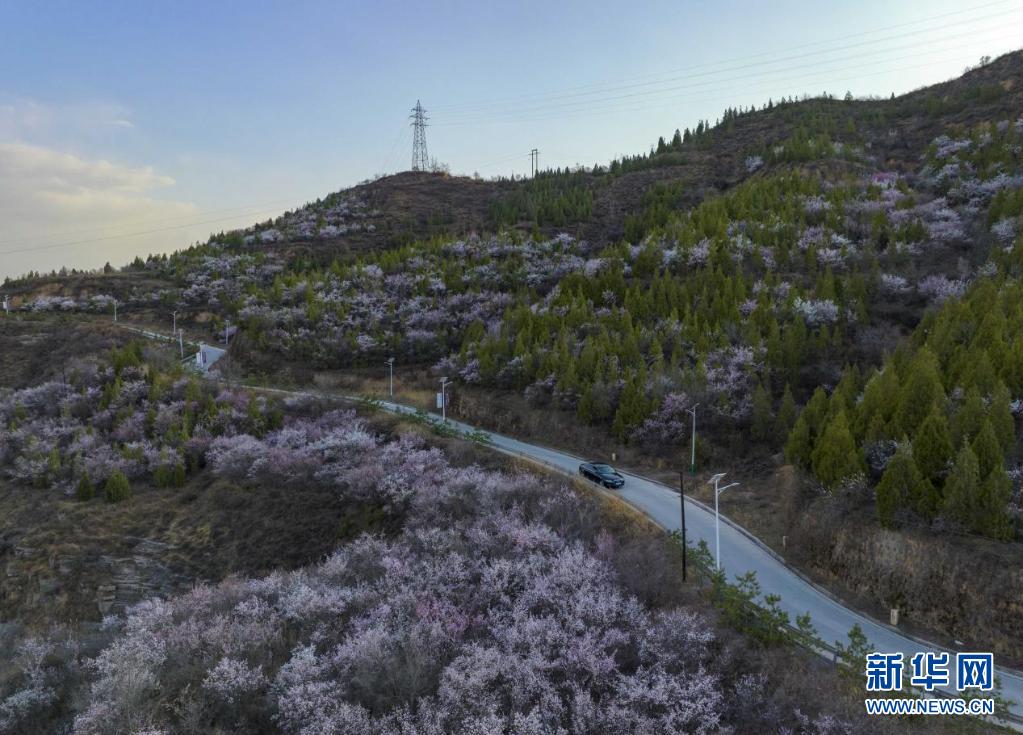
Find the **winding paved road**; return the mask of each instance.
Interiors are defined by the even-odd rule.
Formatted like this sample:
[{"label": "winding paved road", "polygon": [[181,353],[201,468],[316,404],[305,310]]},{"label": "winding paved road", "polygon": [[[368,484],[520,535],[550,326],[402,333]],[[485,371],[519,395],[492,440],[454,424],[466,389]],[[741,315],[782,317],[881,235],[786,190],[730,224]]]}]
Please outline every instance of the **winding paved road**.
[{"label": "winding paved road", "polygon": [[[882,624],[846,607],[790,568],[772,551],[743,529],[722,516],[720,531],[722,568],[731,576],[753,570],[764,593],[781,595],[780,605],[792,619],[808,611],[820,636],[826,643],[848,642],[848,632],[856,623],[860,626],[876,650],[884,652],[903,652],[907,660],[916,652],[947,650],[901,633],[895,628]],[[675,530],[681,528],[678,490],[641,476],[623,472],[626,478],[626,485],[615,493],[667,530]],[[527,457],[570,475],[576,475],[582,459],[567,453],[486,431],[494,448],[508,454]],[[714,550],[714,510],[687,497],[686,502],[687,538],[694,544],[703,539]],[[1023,677],[1020,673],[999,668],[997,674],[1001,681],[1003,696],[1015,702],[1010,711],[1017,717],[1023,717]],[[396,413],[414,413],[417,409],[384,401],[383,408]],[[484,431],[459,421],[448,421],[464,432]],[[954,655],[950,659],[954,683]],[[947,693],[958,696],[951,686]]]},{"label": "winding paved road", "polygon": [[[883,652],[902,652],[907,659],[919,651],[942,651],[946,649],[912,637],[848,608],[785,564],[781,558],[747,531],[722,516],[720,531],[722,567],[732,576],[754,570],[764,594],[775,594],[781,597],[780,605],[794,621],[797,615],[809,612],[817,632],[826,643],[847,642],[850,629],[858,623],[875,650]],[[616,494],[667,530],[680,529],[680,510],[677,490],[655,481],[629,473],[624,473],[627,482]],[[509,455],[526,457],[566,474],[575,476],[582,459],[565,452],[529,443],[474,427],[459,421],[448,421],[462,432],[484,432],[494,448]],[[704,539],[713,552],[714,546],[714,511],[696,500],[686,498],[687,537],[695,544]],[[1003,696],[1014,702],[1010,709],[1016,730],[1023,724],[1023,674],[998,667],[997,675],[1001,682]],[[315,392],[278,389],[252,385],[247,387],[274,393],[328,397],[345,397]],[[415,414],[419,409],[391,402],[381,402],[383,409],[400,414]],[[166,335],[136,329],[150,338],[169,339]],[[950,686],[945,692],[958,696]],[[952,685],[955,676],[953,662]]]}]

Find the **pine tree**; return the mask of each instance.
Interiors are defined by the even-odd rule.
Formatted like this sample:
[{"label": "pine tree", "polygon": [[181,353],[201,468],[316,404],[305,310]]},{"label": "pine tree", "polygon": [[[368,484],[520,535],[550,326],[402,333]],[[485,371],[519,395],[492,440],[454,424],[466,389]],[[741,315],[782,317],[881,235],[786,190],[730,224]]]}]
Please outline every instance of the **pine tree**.
[{"label": "pine tree", "polygon": [[834,488],[841,480],[863,472],[863,463],[849,428],[844,409],[839,411],[829,423],[813,451],[812,464],[814,475],[828,488]]},{"label": "pine tree", "polygon": [[976,519],[974,530],[986,536],[997,539],[1008,540],[1012,534],[1012,528],[1011,521],[1007,513],[1007,507],[1011,494],[1011,482],[1003,467],[996,467],[987,477],[982,480],[977,500],[975,513]]},{"label": "pine tree", "polygon": [[791,463],[805,468],[810,466],[813,449],[812,437],[805,409],[799,416],[788,436],[785,448],[786,459]]},{"label": "pine tree", "polygon": [[778,412],[775,428],[776,435],[779,437],[787,437],[793,426],[796,420],[797,411],[795,401],[789,384],[786,384]]},{"label": "pine tree", "polygon": [[946,417],[935,404],[930,413],[920,426],[913,437],[913,456],[922,475],[933,483],[942,479],[953,454],[950,431]]},{"label": "pine tree", "polygon": [[107,501],[112,503],[124,501],[131,497],[132,492],[128,478],[119,470],[115,470],[108,479],[104,487],[104,495]]},{"label": "pine tree", "polygon": [[889,462],[876,489],[876,500],[879,519],[884,526],[891,527],[894,523],[895,516],[898,511],[910,507],[913,498],[922,494],[919,489],[920,484],[924,481],[913,458],[909,442],[904,438],[895,454]]},{"label": "pine tree", "polygon": [[1004,383],[998,381],[991,397],[991,401],[988,411],[988,418],[997,437],[1004,453],[1008,453],[1016,445],[1016,431],[1015,420],[1011,412],[1011,396]]},{"label": "pine tree", "polygon": [[920,349],[908,367],[909,376],[901,392],[895,418],[897,429],[902,433],[913,434],[930,412],[934,403],[943,403],[945,399],[944,390],[941,381],[937,359],[931,351],[925,347]]},{"label": "pine tree", "polygon": [[970,388],[966,392],[963,402],[953,416],[952,425],[952,439],[957,447],[964,442],[972,442],[980,432],[984,422],[986,411],[983,400],[976,388]]},{"label": "pine tree", "polygon": [[764,442],[768,441],[772,438],[774,421],[770,396],[762,383],[758,383],[752,398],[752,419],[751,432],[754,440]]},{"label": "pine tree", "polygon": [[957,456],[952,470],[944,486],[944,503],[945,515],[969,528],[974,526],[973,511],[979,493],[980,481],[980,473],[978,459],[968,443],[964,442]]},{"label": "pine tree", "polygon": [[990,421],[985,420],[979,433],[972,443],[972,448],[978,459],[980,477],[985,478],[993,471],[1000,468],[1004,469],[1004,456]]},{"label": "pine tree", "polygon": [[92,499],[95,493],[95,489],[88,475],[88,473],[84,471],[77,484],[75,493],[76,497],[79,501],[87,501]]}]

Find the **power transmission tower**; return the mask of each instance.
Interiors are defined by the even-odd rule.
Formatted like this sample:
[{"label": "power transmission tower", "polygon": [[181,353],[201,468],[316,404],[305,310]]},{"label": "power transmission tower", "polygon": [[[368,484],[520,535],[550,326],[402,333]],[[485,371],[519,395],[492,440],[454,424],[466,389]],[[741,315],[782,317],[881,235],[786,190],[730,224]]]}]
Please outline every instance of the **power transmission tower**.
[{"label": "power transmission tower", "polygon": [[413,143],[412,171],[426,171],[429,167],[429,163],[425,133],[426,122],[428,118],[425,111],[418,100],[416,106],[412,109],[410,117],[414,130]]},{"label": "power transmission tower", "polygon": [[535,178],[539,171],[539,150],[535,148],[531,150],[530,154],[531,162],[531,176]]}]

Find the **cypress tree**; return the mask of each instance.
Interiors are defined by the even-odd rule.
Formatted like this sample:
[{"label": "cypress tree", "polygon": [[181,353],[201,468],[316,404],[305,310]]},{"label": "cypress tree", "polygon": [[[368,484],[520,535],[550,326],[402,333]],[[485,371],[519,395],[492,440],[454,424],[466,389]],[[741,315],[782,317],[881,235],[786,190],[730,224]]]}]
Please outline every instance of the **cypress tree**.
[{"label": "cypress tree", "polygon": [[964,441],[972,442],[979,433],[983,425],[986,411],[983,400],[975,387],[971,387],[966,392],[965,399],[953,416],[952,425],[952,438],[955,445],[959,447]]},{"label": "cypress tree", "polygon": [[104,487],[104,493],[105,497],[108,502],[120,502],[131,497],[131,488],[128,478],[119,470],[115,470],[108,479]]},{"label": "cypress tree", "polygon": [[947,516],[967,527],[974,526],[973,510],[979,492],[980,480],[979,462],[976,455],[968,444],[964,442],[956,457],[955,463],[944,487],[944,509]]},{"label": "cypress tree", "polygon": [[1012,528],[1011,521],[1007,514],[1007,506],[1010,499],[1011,489],[1011,483],[1003,466],[994,469],[981,483],[975,510],[976,522],[974,529],[979,533],[995,539],[1008,540],[1012,534]]},{"label": "cypress tree", "polygon": [[1004,383],[998,381],[996,387],[991,396],[991,403],[988,409],[988,418],[1004,453],[1008,453],[1016,445],[1016,431],[1015,420],[1011,412],[1011,396]]},{"label": "cypress tree", "polygon": [[833,488],[842,480],[863,471],[863,464],[854,440],[850,431],[844,410],[840,410],[829,423],[813,451],[812,464],[814,475],[828,488]]},{"label": "cypress tree", "polygon": [[996,469],[1004,469],[1004,456],[994,431],[989,421],[985,420],[979,433],[972,443],[972,448],[978,459],[980,477],[985,478]]},{"label": "cypress tree", "polygon": [[932,482],[937,482],[943,477],[953,454],[950,431],[947,420],[935,404],[931,412],[921,425],[913,437],[913,455],[917,465],[923,476]]},{"label": "cypress tree", "polygon": [[785,448],[786,458],[789,462],[805,468],[809,467],[813,448],[810,428],[805,409],[799,416],[789,435]]},{"label": "cypress tree", "polygon": [[752,419],[751,432],[754,440],[765,442],[772,438],[774,419],[772,412],[771,399],[762,383],[758,383],[752,399]]},{"label": "cypress tree", "polygon": [[77,484],[75,494],[77,499],[81,501],[87,501],[92,499],[95,493],[95,489],[88,475],[88,473],[84,471]]},{"label": "cypress tree", "polygon": [[795,423],[797,411],[795,401],[789,384],[786,384],[777,416],[775,428],[776,435],[779,437],[784,437],[788,435]]},{"label": "cypress tree", "polygon": [[896,512],[910,506],[914,498],[924,494],[919,491],[920,484],[924,481],[913,458],[909,442],[904,439],[895,454],[889,462],[876,489],[876,499],[878,514],[882,525],[889,527],[893,525]]},{"label": "cypress tree", "polygon": [[908,367],[909,376],[900,394],[895,417],[896,427],[900,433],[912,435],[930,412],[934,404],[944,402],[945,396],[936,357],[925,347],[920,349]]}]

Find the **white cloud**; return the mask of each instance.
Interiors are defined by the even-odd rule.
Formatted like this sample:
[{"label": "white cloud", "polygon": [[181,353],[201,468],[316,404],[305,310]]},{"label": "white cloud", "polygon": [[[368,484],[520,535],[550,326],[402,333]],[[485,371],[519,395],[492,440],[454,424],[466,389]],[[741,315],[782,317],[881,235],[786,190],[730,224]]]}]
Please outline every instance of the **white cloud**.
[{"label": "white cloud", "polygon": [[37,140],[42,136],[57,136],[98,134],[112,127],[127,130],[135,129],[130,109],[121,104],[97,101],[55,105],[28,99],[5,100],[0,106],[0,140],[22,139]]},{"label": "white cloud", "polygon": [[[29,270],[47,270],[65,265],[76,267],[96,267],[106,262],[123,263],[135,256],[188,244],[184,236],[198,236],[182,230],[145,236],[119,237],[129,233],[140,232],[188,222],[195,217],[196,207],[191,203],[160,198],[155,195],[174,186],[174,179],[147,166],[130,166],[99,159],[92,159],[47,147],[22,142],[0,143],[0,275],[16,275]],[[61,248],[52,246],[81,240],[90,241]]]}]

